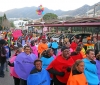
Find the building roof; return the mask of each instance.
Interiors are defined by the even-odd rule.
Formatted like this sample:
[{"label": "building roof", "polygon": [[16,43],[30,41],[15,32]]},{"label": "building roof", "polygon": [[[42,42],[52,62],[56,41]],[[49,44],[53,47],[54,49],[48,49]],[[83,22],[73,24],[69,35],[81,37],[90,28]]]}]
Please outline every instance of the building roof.
[{"label": "building roof", "polygon": [[26,26],[41,26],[54,27],[65,27],[63,26],[69,27],[82,26],[92,26],[90,27],[96,26],[100,26],[100,18],[72,18],[74,19],[69,19],[65,21],[55,20],[50,21],[46,22],[43,24],[40,23],[42,22],[37,22],[33,24],[29,24]]}]

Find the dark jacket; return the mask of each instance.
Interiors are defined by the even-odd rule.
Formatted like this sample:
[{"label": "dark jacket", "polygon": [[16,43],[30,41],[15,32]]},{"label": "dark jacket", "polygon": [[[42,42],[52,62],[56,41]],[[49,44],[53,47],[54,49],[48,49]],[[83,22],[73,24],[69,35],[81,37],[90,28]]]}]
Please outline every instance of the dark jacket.
[{"label": "dark jacket", "polygon": [[76,70],[72,70],[72,75],[75,75],[83,73]]},{"label": "dark jacket", "polygon": [[[52,68],[48,70],[48,72],[53,74],[53,77],[54,85],[66,85],[66,84],[59,81],[56,77],[56,75],[63,77],[65,74],[64,72],[57,72],[59,71],[52,69],[54,68]],[[71,71],[71,68],[70,69],[69,67],[65,69],[69,72]]]},{"label": "dark jacket", "polygon": [[0,63],[5,63],[6,61],[6,52],[5,48],[1,45],[0,46]]},{"label": "dark jacket", "polygon": [[98,42],[94,45],[95,55],[97,55],[100,50],[100,42]]},{"label": "dark jacket", "polygon": [[11,50],[9,46],[5,46],[6,52],[6,57],[7,59],[10,58],[11,54]]},{"label": "dark jacket", "polygon": [[36,68],[34,69],[29,73],[32,74],[36,73],[41,72],[42,68],[41,70],[37,70]]}]

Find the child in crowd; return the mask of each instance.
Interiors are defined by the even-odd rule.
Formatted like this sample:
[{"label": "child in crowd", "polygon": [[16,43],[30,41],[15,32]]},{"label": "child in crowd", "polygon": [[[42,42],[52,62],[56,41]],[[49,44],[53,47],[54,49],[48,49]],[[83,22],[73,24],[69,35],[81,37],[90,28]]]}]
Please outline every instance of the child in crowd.
[{"label": "child in crowd", "polygon": [[6,52],[6,71],[8,71],[8,63],[7,63],[11,55],[11,50],[9,46],[8,47],[8,42],[5,42],[5,47],[4,45]]}]

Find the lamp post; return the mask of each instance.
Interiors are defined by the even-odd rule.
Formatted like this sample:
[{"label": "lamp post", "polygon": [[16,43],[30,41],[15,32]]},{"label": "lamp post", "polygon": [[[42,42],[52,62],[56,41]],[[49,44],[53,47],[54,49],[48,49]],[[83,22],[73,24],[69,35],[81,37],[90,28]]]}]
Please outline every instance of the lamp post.
[{"label": "lamp post", "polygon": [[22,31],[24,28],[23,25],[24,27],[24,22],[22,22]]},{"label": "lamp post", "polygon": [[[61,38],[62,44],[64,44],[64,33],[63,36]],[[58,21],[61,22],[64,26],[65,21]]]},{"label": "lamp post", "polygon": [[[33,25],[32,29],[32,32],[35,32],[35,29]],[[32,23],[33,24],[34,26],[34,23]]]},{"label": "lamp post", "polygon": [[[44,28],[45,26],[44,27],[45,22],[40,22],[43,26]],[[42,35],[43,33],[43,28],[42,29]]]},{"label": "lamp post", "polygon": [[95,17],[96,7],[98,5],[94,5],[94,12],[93,17]]},{"label": "lamp post", "polygon": [[60,21],[59,22],[63,24],[61,25],[64,25],[65,21]]}]

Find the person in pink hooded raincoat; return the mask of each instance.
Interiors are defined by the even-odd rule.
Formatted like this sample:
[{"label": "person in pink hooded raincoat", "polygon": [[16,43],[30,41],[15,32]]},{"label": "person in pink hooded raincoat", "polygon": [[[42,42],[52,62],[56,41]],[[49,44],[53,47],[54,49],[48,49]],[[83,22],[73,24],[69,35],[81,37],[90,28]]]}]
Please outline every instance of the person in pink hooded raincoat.
[{"label": "person in pink hooded raincoat", "polygon": [[31,48],[33,53],[38,57],[38,53],[37,48],[35,45],[35,41],[33,41],[35,40],[31,41]]},{"label": "person in pink hooded raincoat", "polygon": [[23,52],[23,50],[24,49],[20,48],[18,49],[17,49],[14,56],[12,57],[11,58],[9,63],[8,61],[8,65],[10,65],[10,75],[13,76],[14,81],[14,85],[20,85],[20,79],[18,75],[16,73],[13,66],[9,64],[12,63],[15,61],[16,57],[19,53]]}]

